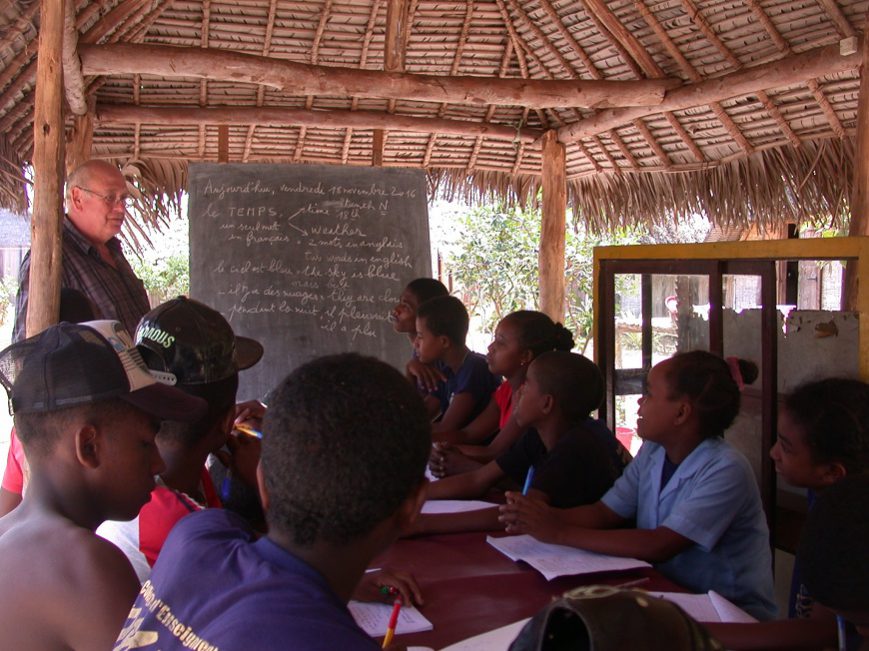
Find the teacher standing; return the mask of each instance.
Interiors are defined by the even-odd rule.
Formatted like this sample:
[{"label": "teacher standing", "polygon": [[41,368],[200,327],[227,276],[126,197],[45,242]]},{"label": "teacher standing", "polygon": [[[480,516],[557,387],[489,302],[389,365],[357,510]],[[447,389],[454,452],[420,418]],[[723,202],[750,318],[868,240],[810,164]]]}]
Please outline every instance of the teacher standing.
[{"label": "teacher standing", "polygon": [[[148,297],[143,283],[135,274],[123,254],[117,237],[123,225],[130,200],[125,179],[116,166],[101,160],[91,160],[78,167],[68,178],[66,186],[66,213],[62,228],[62,259],[61,286],[78,290],[90,300],[96,319],[112,319],[120,321],[130,333],[134,333],[139,320],[150,308]],[[30,251],[21,262],[13,341],[24,339],[29,289]]]}]

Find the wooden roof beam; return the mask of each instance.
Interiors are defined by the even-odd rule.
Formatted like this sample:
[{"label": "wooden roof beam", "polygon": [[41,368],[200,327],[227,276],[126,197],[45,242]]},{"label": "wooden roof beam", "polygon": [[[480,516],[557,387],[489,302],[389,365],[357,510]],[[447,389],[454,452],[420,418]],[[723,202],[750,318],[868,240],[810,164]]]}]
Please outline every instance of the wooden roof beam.
[{"label": "wooden roof beam", "polygon": [[507,126],[468,121],[430,118],[418,118],[371,111],[328,111],[276,108],[252,108],[146,107],[142,106],[101,104],[96,107],[96,121],[103,123],[178,125],[237,125],[300,126],[310,128],[328,128],[395,129],[403,131],[471,136],[483,135],[487,137],[505,140],[520,140],[531,144],[543,135],[542,131],[524,128],[517,129]]},{"label": "wooden roof beam", "polygon": [[[262,56],[268,56],[271,48],[271,44],[273,36],[277,0],[270,0],[265,35],[262,52]],[[253,140],[256,125],[250,125],[247,131],[242,158],[242,162],[248,162],[252,150]],[[257,107],[263,107],[265,96],[265,86],[260,85],[257,89],[256,103]]]},{"label": "wooden roof beam", "polygon": [[828,46],[817,48],[756,67],[747,68],[725,75],[686,85],[668,92],[664,102],[657,108],[644,107],[607,109],[593,116],[561,128],[559,137],[566,142],[583,138],[628,124],[635,119],[664,111],[679,111],[750,94],[766,89],[782,87],[802,83],[807,79],[849,71],[858,67],[862,61],[859,52],[844,56],[840,55],[838,43]]},{"label": "wooden roof beam", "polygon": [[666,79],[621,81],[504,79],[406,74],[312,65],[222,50],[142,45],[113,44],[100,46],[79,46],[84,75],[147,74],[172,78],[182,77],[261,84],[302,95],[316,95],[443,102],[468,105],[505,104],[535,108],[588,106],[594,107],[659,106],[664,100],[665,92],[682,84],[678,79]]}]

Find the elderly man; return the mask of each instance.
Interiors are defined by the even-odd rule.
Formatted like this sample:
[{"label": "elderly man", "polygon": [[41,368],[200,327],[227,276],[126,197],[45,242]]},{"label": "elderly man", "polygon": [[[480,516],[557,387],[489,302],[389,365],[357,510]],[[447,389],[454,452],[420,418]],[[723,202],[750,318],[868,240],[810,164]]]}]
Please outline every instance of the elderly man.
[{"label": "elderly man", "polygon": [[[69,177],[66,191],[67,215],[63,222],[62,245],[62,286],[80,291],[91,301],[95,318],[119,320],[129,332],[134,332],[139,320],[150,308],[144,285],[135,275],[122,253],[118,235],[124,222],[129,197],[125,179],[115,165],[99,160],[91,160],[76,169]],[[24,339],[29,289],[30,253],[23,260],[19,275],[20,283],[17,298],[13,341]]]}]

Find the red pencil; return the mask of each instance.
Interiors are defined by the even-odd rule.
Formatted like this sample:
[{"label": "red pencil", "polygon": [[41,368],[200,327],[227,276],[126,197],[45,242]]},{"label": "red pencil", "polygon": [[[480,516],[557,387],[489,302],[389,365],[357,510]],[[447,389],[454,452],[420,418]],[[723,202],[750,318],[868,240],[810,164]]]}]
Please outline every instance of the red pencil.
[{"label": "red pencil", "polygon": [[394,636],[401,605],[401,599],[396,599],[394,603],[393,609],[388,623],[388,627],[382,643],[382,648],[386,648],[392,641]]}]

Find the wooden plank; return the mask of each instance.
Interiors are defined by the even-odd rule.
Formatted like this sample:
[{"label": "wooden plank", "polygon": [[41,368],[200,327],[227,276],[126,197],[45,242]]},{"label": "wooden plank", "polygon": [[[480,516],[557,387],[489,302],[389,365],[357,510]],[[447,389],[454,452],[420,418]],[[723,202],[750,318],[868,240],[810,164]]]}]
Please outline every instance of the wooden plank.
[{"label": "wooden plank", "polygon": [[565,146],[557,140],[555,131],[549,131],[544,135],[543,143],[542,185],[543,205],[539,257],[540,299],[540,310],[548,315],[556,322],[562,322],[564,318],[565,282],[564,276],[565,260],[566,210],[566,195]]},{"label": "wooden plank", "polygon": [[31,227],[31,247],[30,284],[26,330],[28,336],[39,333],[58,320],[61,277],[61,228],[63,211],[64,149],[62,60],[64,19],[64,0],[41,0],[34,122],[34,200]]}]

